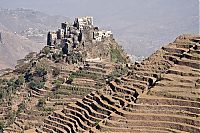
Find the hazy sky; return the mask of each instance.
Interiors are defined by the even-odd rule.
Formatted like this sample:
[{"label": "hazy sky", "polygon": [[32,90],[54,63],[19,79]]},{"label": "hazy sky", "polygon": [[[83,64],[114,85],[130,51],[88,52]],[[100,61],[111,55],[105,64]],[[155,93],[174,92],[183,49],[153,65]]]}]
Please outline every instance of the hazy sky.
[{"label": "hazy sky", "polygon": [[[172,13],[184,13],[184,11],[195,12],[193,13],[198,12],[198,1],[200,0],[0,0],[0,7],[5,8],[26,8],[38,10],[49,14],[57,15],[62,15],[72,17],[80,16],[81,15],[85,16],[86,15],[91,15],[95,16],[99,18],[103,17],[104,15],[108,16],[109,15],[114,15],[121,12],[128,11],[138,12],[140,16],[144,10],[144,12],[148,14],[150,13],[161,14],[167,10],[169,14]],[[149,9],[154,10],[149,12],[145,12]]]},{"label": "hazy sky", "polygon": [[[199,0],[0,0],[0,8],[25,8],[32,9],[44,12],[48,14],[57,15],[61,15],[66,16],[72,18],[79,16],[94,16],[95,20],[95,25],[98,25],[107,29],[111,29],[114,33],[119,41],[123,43],[125,50],[132,54],[139,55],[137,56],[143,55],[147,56],[153,52],[164,44],[174,39],[179,35],[185,33],[199,33]],[[143,50],[143,53],[140,52]]]}]

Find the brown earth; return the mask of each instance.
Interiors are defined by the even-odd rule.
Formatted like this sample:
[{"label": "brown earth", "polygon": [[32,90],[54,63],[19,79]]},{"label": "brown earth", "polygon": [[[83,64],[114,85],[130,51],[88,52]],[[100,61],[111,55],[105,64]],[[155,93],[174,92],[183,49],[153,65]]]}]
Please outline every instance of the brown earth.
[{"label": "brown earth", "polygon": [[[98,42],[98,44],[86,42],[84,49],[80,48],[79,51],[87,52],[87,58],[96,58],[96,55],[93,53],[101,53],[101,51],[108,54],[101,54],[101,60],[95,61],[89,61],[79,62],[77,58],[74,59],[76,63],[70,63],[66,62],[63,57],[56,56],[56,60],[47,56],[53,51],[54,56],[59,49],[52,49],[48,47],[43,48],[39,53],[30,52],[24,59],[18,60],[18,63],[13,71],[9,70],[0,77],[0,102],[1,106],[0,119],[0,124],[4,126],[4,132],[32,132],[36,128],[43,124],[44,118],[49,116],[56,110],[61,110],[70,104],[82,99],[88,94],[94,91],[99,90],[102,88],[106,88],[107,83],[106,79],[111,78],[115,78],[115,76],[126,72],[128,68],[122,64],[118,64],[114,61],[120,61],[118,60],[113,60],[111,53],[111,49],[115,49],[117,52],[117,56],[119,56],[121,61],[128,61],[127,55],[123,51],[118,45],[113,38],[108,38],[102,42]],[[44,52],[45,51],[49,51],[48,54]],[[98,48],[101,47],[102,49]],[[86,50],[91,49],[93,50]]]},{"label": "brown earth", "polygon": [[127,74],[122,76],[117,80],[111,82],[101,89],[96,90],[74,103],[68,104],[61,109],[56,111],[52,114],[44,119],[43,124],[36,129],[36,132],[96,132],[151,132],[153,133],[158,132],[168,133],[169,132],[175,132],[179,133],[188,132],[195,133],[200,132],[200,85],[199,81],[200,73],[200,35],[181,35],[173,42],[159,50],[141,63],[132,66],[131,71]]}]

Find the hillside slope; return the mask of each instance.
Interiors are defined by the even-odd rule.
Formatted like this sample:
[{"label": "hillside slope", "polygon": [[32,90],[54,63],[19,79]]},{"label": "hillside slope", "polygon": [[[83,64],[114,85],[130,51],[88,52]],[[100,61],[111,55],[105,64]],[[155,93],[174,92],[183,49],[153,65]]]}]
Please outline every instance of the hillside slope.
[{"label": "hillside slope", "polygon": [[61,110],[54,111],[53,114],[45,118],[43,125],[36,129],[37,133],[46,132],[115,132],[149,132],[153,133],[158,132],[188,132],[195,133],[200,132],[200,103],[199,94],[200,84],[199,80],[200,74],[200,35],[181,35],[173,42],[159,50],[144,61],[139,64],[133,65],[131,71],[117,79],[111,82],[102,89],[94,91],[75,103],[65,105]]},{"label": "hillside slope", "polygon": [[[65,43],[58,43],[65,40],[69,40],[77,34],[74,30],[78,31],[77,26],[71,25],[70,35],[65,37],[63,40],[61,39],[54,40],[52,45],[48,45],[41,49],[39,53],[32,52],[26,55],[24,59],[18,60],[18,63],[13,71],[6,73],[0,77],[0,106],[1,104],[0,113],[0,124],[1,126],[0,131],[3,127],[4,132],[23,132],[30,129],[39,127],[42,123],[45,117],[49,116],[53,111],[62,109],[67,105],[82,99],[88,94],[92,92],[106,87],[107,83],[112,80],[128,71],[128,67],[124,63],[129,63],[129,59],[127,55],[118,44],[112,36],[104,38],[100,41],[95,41],[92,32],[94,32],[95,27],[92,26],[89,28],[82,30],[84,41],[80,41],[76,46],[76,48],[72,48],[66,55],[65,50]],[[72,43],[67,46],[75,46]]]}]

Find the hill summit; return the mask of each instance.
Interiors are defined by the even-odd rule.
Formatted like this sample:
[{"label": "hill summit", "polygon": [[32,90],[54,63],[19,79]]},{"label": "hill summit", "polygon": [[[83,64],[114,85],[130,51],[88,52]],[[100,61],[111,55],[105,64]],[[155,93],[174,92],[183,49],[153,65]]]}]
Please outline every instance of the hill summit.
[{"label": "hill summit", "polygon": [[[73,24],[71,24],[67,22],[61,23],[61,27],[57,31],[49,32],[47,36],[47,42],[48,48],[43,50],[45,50],[45,52],[49,51],[48,55],[48,58],[54,58],[55,60],[55,54],[59,54],[57,55],[64,57],[64,61],[69,63],[73,62],[94,60],[99,61],[105,61],[103,60],[118,62],[125,63],[129,61],[127,56],[126,58],[125,55],[121,56],[120,55],[121,49],[114,39],[111,31],[104,30],[100,30],[99,27],[94,27],[93,24],[93,18],[91,17],[84,17],[80,18],[75,19]],[[49,48],[51,50],[46,50]]]},{"label": "hill summit", "polygon": [[81,18],[76,18],[72,24],[66,22],[62,23],[60,28],[56,31],[47,33],[47,46],[42,49],[39,53],[31,53],[22,60],[19,60],[15,70],[5,74],[0,79],[0,88],[1,118],[0,129],[5,132],[23,132],[52,133],[57,132],[62,133],[69,132],[73,133],[80,132],[154,132],[190,132],[195,133],[200,132],[200,101],[199,97],[200,81],[200,35],[181,35],[173,42],[163,47],[146,59],[140,63],[136,62],[133,64],[129,63],[129,59],[122,49],[115,41],[111,31],[101,30],[97,27],[93,26],[93,17],[83,17]]},{"label": "hill summit", "polygon": [[111,31],[102,30],[98,27],[93,26],[93,21],[92,17],[85,17],[81,18],[76,18],[73,24],[67,22],[61,23],[61,27],[56,31],[50,31],[47,35],[47,45],[38,53],[33,52],[28,54],[24,59],[19,60],[14,70],[11,70],[0,77],[0,102],[2,106],[1,116],[1,129],[3,128],[4,132],[22,132],[42,125],[43,120],[54,111],[63,109],[64,106],[75,102],[79,99],[84,98],[87,94],[107,86],[108,82],[114,80],[121,75],[126,73],[128,70],[129,58],[120,46],[116,42]]}]

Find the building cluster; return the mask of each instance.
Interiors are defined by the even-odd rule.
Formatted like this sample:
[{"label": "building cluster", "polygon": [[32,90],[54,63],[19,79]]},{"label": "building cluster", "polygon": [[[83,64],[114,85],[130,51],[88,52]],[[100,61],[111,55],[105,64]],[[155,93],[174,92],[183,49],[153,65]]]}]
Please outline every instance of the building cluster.
[{"label": "building cluster", "polygon": [[93,33],[93,39],[97,41],[102,41],[102,39],[109,37],[113,34],[112,33],[111,31],[101,30],[97,30],[95,29]]},{"label": "building cluster", "polygon": [[95,41],[98,42],[102,41],[105,38],[112,36],[112,32],[110,31],[103,30],[99,30],[99,28],[93,26],[93,17],[83,17],[79,18],[75,18],[75,20],[73,24],[71,24],[67,22],[61,23],[61,28],[57,29],[59,30],[55,32],[49,32],[47,36],[47,45],[53,47],[60,45],[64,54],[68,54],[71,50],[77,48],[78,45],[84,45],[85,39],[85,30],[89,30],[94,33],[92,34],[91,34],[90,38]]}]

